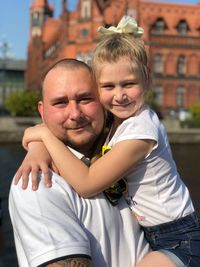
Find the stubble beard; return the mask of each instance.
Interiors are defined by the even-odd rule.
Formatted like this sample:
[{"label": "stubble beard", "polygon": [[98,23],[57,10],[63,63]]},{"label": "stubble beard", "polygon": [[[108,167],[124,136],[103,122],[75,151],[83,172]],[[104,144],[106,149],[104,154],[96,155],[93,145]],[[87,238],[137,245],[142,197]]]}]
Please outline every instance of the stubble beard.
[{"label": "stubble beard", "polygon": [[65,136],[62,140],[66,146],[68,146],[74,149],[87,156],[88,155],[92,154],[92,150],[95,142],[99,136],[95,133],[89,137],[85,140],[84,138],[80,140],[77,141],[72,138]]}]

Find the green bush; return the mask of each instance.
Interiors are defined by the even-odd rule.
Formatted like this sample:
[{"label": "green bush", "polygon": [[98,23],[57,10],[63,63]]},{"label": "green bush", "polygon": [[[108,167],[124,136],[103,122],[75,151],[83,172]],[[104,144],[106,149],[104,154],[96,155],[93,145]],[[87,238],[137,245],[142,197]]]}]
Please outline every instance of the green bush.
[{"label": "green bush", "polygon": [[194,120],[195,119],[200,120],[200,103],[195,103],[197,104],[193,104],[190,108],[191,113]]},{"label": "green bush", "polygon": [[181,126],[183,127],[192,128],[200,128],[200,103],[195,103],[197,104],[193,104],[189,109],[189,110],[191,113],[191,118],[186,120],[183,122],[181,122]]},{"label": "green bush", "polygon": [[33,91],[19,91],[14,93],[13,93],[6,99],[5,104],[5,108],[10,112],[12,116],[22,116],[26,117],[35,116],[37,113],[37,104],[41,97],[37,92]]}]

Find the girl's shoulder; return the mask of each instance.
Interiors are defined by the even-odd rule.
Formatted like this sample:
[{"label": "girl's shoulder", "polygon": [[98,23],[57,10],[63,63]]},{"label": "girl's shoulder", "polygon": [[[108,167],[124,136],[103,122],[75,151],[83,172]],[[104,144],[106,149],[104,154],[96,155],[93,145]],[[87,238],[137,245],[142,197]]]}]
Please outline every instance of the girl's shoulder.
[{"label": "girl's shoulder", "polygon": [[151,139],[156,140],[158,139],[159,129],[159,122],[157,118],[157,116],[155,112],[149,108],[144,108],[140,113],[135,116],[130,117],[122,122],[123,123],[119,126],[114,135],[118,140],[127,139]]}]

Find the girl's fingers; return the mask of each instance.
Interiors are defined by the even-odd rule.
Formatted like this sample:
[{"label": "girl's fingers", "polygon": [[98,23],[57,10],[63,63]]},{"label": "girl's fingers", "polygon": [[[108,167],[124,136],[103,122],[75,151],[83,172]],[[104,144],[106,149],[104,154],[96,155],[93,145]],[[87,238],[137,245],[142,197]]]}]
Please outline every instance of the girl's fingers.
[{"label": "girl's fingers", "polygon": [[23,172],[22,166],[20,166],[17,171],[14,178],[14,184],[17,185],[22,176],[22,172]]},{"label": "girl's fingers", "polygon": [[47,187],[51,187],[52,185],[52,177],[51,173],[49,169],[49,166],[46,164],[42,164],[41,169],[44,176],[44,182]]},{"label": "girl's fingers", "polygon": [[39,188],[38,187],[40,179],[40,173],[39,166],[35,166],[32,170],[31,174],[32,186],[32,190],[35,191]]},{"label": "girl's fingers", "polygon": [[25,189],[27,188],[29,180],[29,174],[31,171],[31,169],[30,169],[25,170],[24,168],[24,170],[21,177],[22,179],[22,189],[26,190]]}]

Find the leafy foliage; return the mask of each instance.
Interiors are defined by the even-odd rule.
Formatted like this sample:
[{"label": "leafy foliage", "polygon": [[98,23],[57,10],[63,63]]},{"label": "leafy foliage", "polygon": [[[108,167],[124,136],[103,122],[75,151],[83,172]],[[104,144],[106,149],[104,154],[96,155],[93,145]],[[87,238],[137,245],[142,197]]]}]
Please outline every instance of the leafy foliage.
[{"label": "leafy foliage", "polygon": [[200,103],[195,103],[197,104],[193,104],[190,108],[191,113],[193,118],[199,120],[200,120]]},{"label": "leafy foliage", "polygon": [[5,102],[5,108],[10,112],[12,116],[22,116],[26,117],[35,116],[37,113],[37,104],[41,97],[37,92],[33,91],[29,91],[25,90],[27,91],[21,91],[15,92],[8,97]]},{"label": "leafy foliage", "polygon": [[193,128],[200,128],[200,103],[196,103],[191,106],[189,110],[190,110],[191,114],[191,118],[186,120],[187,121],[182,122],[181,125],[182,127]]}]

